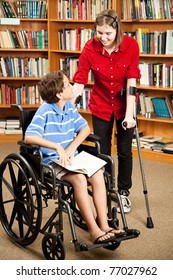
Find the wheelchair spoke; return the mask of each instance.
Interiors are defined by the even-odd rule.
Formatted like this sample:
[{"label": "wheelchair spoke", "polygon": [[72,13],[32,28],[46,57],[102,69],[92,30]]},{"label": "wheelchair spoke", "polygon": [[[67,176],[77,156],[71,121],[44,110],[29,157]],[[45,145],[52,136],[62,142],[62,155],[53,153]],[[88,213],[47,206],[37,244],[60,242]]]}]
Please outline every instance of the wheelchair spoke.
[{"label": "wheelchair spoke", "polygon": [[[7,188],[11,194],[14,198],[15,200],[15,196],[13,186],[3,177],[1,177],[1,183],[2,181]],[[2,186],[1,188],[1,193],[2,191]]]},{"label": "wheelchair spoke", "polygon": [[16,180],[15,173],[11,162],[8,163],[9,168],[9,172],[11,179],[12,184],[15,189],[17,184]]}]

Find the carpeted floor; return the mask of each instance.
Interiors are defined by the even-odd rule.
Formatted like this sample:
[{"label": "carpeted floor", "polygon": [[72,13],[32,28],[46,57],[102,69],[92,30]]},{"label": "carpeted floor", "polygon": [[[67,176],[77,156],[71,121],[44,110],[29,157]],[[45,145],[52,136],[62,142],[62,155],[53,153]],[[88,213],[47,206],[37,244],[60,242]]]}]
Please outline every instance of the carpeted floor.
[{"label": "carpeted floor", "polygon": [[[126,215],[128,227],[138,229],[141,233],[138,238],[122,242],[117,250],[111,251],[102,248],[87,252],[75,252],[73,244],[71,242],[71,235],[67,217],[64,214],[64,234],[65,232],[64,244],[66,251],[66,260],[87,260],[91,259],[100,260],[173,260],[173,208],[172,204],[173,190],[173,164],[162,163],[146,160],[144,160],[144,166],[148,192],[149,203],[151,215],[154,225],[154,229],[149,229],[146,227],[147,215],[146,207],[138,158],[134,158],[133,179],[133,187],[131,190],[130,198],[132,202],[132,209],[130,213]],[[45,259],[41,248],[43,235],[39,234],[35,242],[25,248],[19,246],[12,242],[4,231],[0,223],[0,260],[41,260]],[[0,143],[0,163],[6,155],[12,152],[17,152],[18,148],[16,144],[10,143]],[[91,242],[88,233],[76,227],[76,231],[78,240],[87,243]],[[44,214],[43,223],[50,215],[54,211],[55,205],[54,206],[55,201],[51,201],[49,207],[44,210]],[[119,216],[120,222],[121,227],[121,219]]]}]

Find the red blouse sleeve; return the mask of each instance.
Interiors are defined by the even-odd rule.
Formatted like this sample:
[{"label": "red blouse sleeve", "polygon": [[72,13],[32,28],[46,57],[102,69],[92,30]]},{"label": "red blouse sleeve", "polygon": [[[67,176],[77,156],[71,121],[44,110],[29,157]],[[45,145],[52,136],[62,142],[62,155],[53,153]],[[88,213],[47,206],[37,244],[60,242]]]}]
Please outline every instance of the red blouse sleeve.
[{"label": "red blouse sleeve", "polygon": [[88,81],[88,76],[90,69],[90,64],[88,58],[88,52],[85,46],[84,49],[83,48],[81,55],[80,53],[78,68],[74,75],[73,80],[75,82],[80,84],[87,85]]},{"label": "red blouse sleeve", "polygon": [[141,75],[139,67],[139,48],[138,44],[135,39],[131,42],[130,46],[129,50],[128,50],[130,54],[131,58],[131,63],[128,68],[126,74],[126,79],[134,78],[138,79],[142,76]]}]

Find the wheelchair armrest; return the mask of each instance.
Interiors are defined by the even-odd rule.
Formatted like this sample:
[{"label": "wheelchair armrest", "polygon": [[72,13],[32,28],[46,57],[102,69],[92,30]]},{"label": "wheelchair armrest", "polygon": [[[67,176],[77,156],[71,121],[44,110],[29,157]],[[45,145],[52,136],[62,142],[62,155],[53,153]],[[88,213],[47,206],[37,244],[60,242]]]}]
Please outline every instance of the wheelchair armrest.
[{"label": "wheelchair armrest", "polygon": [[25,143],[24,140],[20,140],[16,143],[19,143],[17,144],[28,149],[34,150],[33,149],[39,150],[40,148],[40,146],[38,145],[33,145]]},{"label": "wheelchair armrest", "polygon": [[92,133],[84,140],[92,142],[99,142],[100,141],[100,137]]}]

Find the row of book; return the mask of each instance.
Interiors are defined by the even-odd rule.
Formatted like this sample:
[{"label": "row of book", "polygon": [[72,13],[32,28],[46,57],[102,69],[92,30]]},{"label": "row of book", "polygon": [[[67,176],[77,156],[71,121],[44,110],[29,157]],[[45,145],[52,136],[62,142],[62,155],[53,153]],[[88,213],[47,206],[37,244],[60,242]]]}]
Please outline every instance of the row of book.
[{"label": "row of book", "polygon": [[171,0],[121,0],[122,6],[122,19],[127,20],[131,19],[135,20],[146,19],[154,19],[158,20],[167,19],[172,19],[173,17],[173,1]]},{"label": "row of book", "polygon": [[137,109],[137,113],[145,116],[150,118],[151,117],[158,117],[169,118],[173,119],[173,96],[171,95],[166,95],[165,97],[161,97],[147,96],[146,94],[142,93],[138,93],[138,98],[137,96],[138,102]]},{"label": "row of book", "polygon": [[140,52],[140,53],[151,54],[173,54],[173,30],[159,31],[149,32],[149,29],[147,28],[139,28],[135,33],[133,36],[137,41],[139,46]]},{"label": "row of book", "polygon": [[[140,147],[146,149],[158,152],[162,152],[166,153],[173,154],[173,138],[169,137],[164,137],[157,135],[145,135],[140,136]],[[137,147],[137,142],[135,137],[132,142],[132,146],[135,147]]]},{"label": "row of book", "polygon": [[30,86],[26,85],[23,85],[19,87],[10,86],[6,84],[2,83],[1,82],[0,91],[0,104],[4,105],[17,104],[22,105],[26,104],[31,105],[42,104],[43,102],[43,101],[40,96],[38,90],[38,85],[34,85]]},{"label": "row of book", "polygon": [[19,118],[12,118],[8,117],[5,119],[0,119],[0,134],[22,134],[22,130],[20,126],[20,122]]},{"label": "row of book", "polygon": [[19,48],[38,49],[47,49],[48,47],[48,34],[47,30],[34,31],[26,30],[20,30],[16,31],[10,30],[6,29],[8,30],[0,30],[0,48]]},{"label": "row of book", "polygon": [[[143,115],[147,117],[155,117],[172,118],[173,120],[173,95],[171,101],[171,96],[159,97],[154,97],[148,96],[142,93],[138,93],[137,96],[137,113]],[[81,97],[80,102],[78,105],[78,108],[85,109],[87,109],[91,93],[91,89],[87,88],[85,88]]]},{"label": "row of book", "polygon": [[[124,33],[132,37],[137,40],[139,46],[140,52],[140,53],[157,54],[173,54],[173,30],[159,31],[149,32],[149,28],[139,28],[134,32],[128,32]],[[94,37],[94,29],[78,28],[74,29],[70,28],[65,28],[58,31],[58,36],[59,46],[58,44],[59,49],[66,50],[71,50],[78,51],[82,50],[86,42],[93,37]]]},{"label": "row of book", "polygon": [[24,58],[20,57],[13,57],[7,56],[9,57],[0,57],[0,76],[7,77],[41,77],[47,74],[48,72],[48,59],[39,57],[35,58],[27,57]]},{"label": "row of book", "polygon": [[4,18],[2,17],[9,18],[18,18],[16,17],[23,18],[47,18],[47,1],[35,1],[31,0],[25,1],[21,0],[23,1],[0,1],[0,18]]},{"label": "row of book", "polygon": [[[75,73],[78,67],[78,65],[79,57],[71,56],[70,57],[62,58],[59,59],[60,69],[60,70],[64,70],[67,74],[70,79],[72,80]],[[93,81],[94,80],[93,75],[91,70],[90,70],[88,75],[88,79],[89,81]]]},{"label": "row of book", "polygon": [[[173,64],[163,63],[145,63],[141,61],[139,64],[139,68],[141,72],[141,77],[139,80],[139,85],[152,86],[173,87]],[[66,72],[71,80],[72,79],[77,69],[78,65],[79,57],[75,56],[71,56],[64,58],[60,58],[60,69],[66,71]],[[89,76],[89,81],[93,81],[93,78],[91,70]]]},{"label": "row of book", "polygon": [[154,86],[171,87],[172,89],[173,85],[173,64],[165,63],[148,63],[140,61],[139,66],[139,68],[141,72],[141,77],[139,80],[139,84],[141,85],[150,86]]},{"label": "row of book", "polygon": [[[169,118],[173,119],[173,96],[167,94],[165,97],[161,97],[147,96],[146,94],[138,92],[137,95],[137,113],[143,115],[147,117],[158,117]],[[23,85],[20,87],[15,87],[7,85],[2,82],[0,89],[0,104],[30,104],[28,105],[42,104],[42,100],[39,94],[37,85],[29,86]],[[91,88],[85,88],[82,95],[79,103],[77,108],[87,109],[91,93]]]},{"label": "row of book", "polygon": [[88,106],[91,93],[91,89],[89,88],[84,88],[82,95],[78,104],[77,103],[77,108],[80,109],[88,109]]},{"label": "row of book", "polygon": [[58,31],[58,33],[59,49],[64,50],[71,50],[78,51],[82,50],[86,42],[93,37],[94,37],[94,31],[93,29],[79,28],[73,29],[69,28],[65,28]]},{"label": "row of book", "polygon": [[103,10],[111,8],[112,4],[112,0],[99,0],[101,1],[93,0],[63,0],[65,1],[58,0],[58,19],[64,19],[83,20],[95,20],[96,16]]}]

